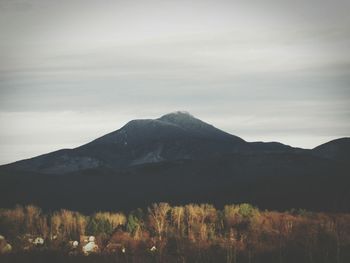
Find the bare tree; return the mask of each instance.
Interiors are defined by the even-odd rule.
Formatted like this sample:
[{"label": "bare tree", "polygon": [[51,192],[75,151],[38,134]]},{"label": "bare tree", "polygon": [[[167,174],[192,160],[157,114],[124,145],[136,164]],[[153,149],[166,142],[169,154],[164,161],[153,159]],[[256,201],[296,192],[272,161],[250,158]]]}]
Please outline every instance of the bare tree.
[{"label": "bare tree", "polygon": [[179,236],[182,236],[183,234],[184,228],[183,224],[184,220],[184,215],[185,211],[184,207],[180,206],[176,206],[171,209],[171,217],[172,223],[175,227]]},{"label": "bare tree", "polygon": [[163,233],[165,232],[168,223],[167,219],[167,215],[169,211],[171,208],[169,204],[167,203],[160,203],[158,204],[153,204],[151,208],[148,208],[149,215],[151,220],[150,219],[151,224],[156,231],[158,236],[159,240],[162,240]]}]

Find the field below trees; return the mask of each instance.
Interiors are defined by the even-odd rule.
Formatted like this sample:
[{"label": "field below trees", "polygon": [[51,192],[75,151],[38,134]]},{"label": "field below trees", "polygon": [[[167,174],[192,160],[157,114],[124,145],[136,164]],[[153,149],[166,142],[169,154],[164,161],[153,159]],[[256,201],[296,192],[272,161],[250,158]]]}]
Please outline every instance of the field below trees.
[{"label": "field below trees", "polygon": [[142,210],[138,209],[126,214],[119,212],[102,212],[86,215],[74,211],[64,210],[44,213],[40,208],[30,205],[0,210],[0,261],[4,263],[11,262],[88,262],[136,262],[205,262],[250,263],[324,263],[350,263],[350,214],[315,213],[304,210],[293,210],[285,212],[262,211],[248,204],[226,205],[221,211],[210,204],[190,204],[183,206],[171,206],[166,203],[159,203]]}]

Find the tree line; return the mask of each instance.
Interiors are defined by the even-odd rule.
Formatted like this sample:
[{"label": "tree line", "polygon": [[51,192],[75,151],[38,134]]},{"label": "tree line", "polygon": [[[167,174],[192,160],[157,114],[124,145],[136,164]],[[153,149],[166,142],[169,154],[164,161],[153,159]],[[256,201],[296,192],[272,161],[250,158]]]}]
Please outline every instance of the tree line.
[{"label": "tree line", "polygon": [[31,205],[0,210],[0,235],[5,236],[13,248],[13,253],[21,253],[28,248],[26,244],[28,237],[40,237],[46,241],[40,248],[34,246],[30,247],[29,251],[58,251],[63,254],[73,251],[68,242],[76,240],[80,241],[82,236],[95,236],[99,249],[98,255],[112,256],[111,262],[217,262],[237,263],[244,262],[250,263],[257,262],[308,262],[313,263],[332,262],[341,263],[350,262],[350,214],[342,214],[320,213],[294,209],[286,212],[268,211],[262,211],[249,204],[226,205],[223,209],[217,209],[211,204],[190,204],[182,206],[172,206],[167,203],[156,203],[145,209],[137,209],[127,214],[120,212],[98,212],[91,215],[85,215],[75,211],[62,210],[49,213],[45,213],[38,207]]}]

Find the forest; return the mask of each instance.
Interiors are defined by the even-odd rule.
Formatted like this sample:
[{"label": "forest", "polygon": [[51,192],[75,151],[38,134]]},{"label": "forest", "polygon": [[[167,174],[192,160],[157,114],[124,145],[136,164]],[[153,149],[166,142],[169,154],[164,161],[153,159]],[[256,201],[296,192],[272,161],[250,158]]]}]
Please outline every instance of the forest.
[{"label": "forest", "polygon": [[0,210],[0,262],[121,262],[214,262],[237,263],[293,263],[327,263],[331,262],[342,263],[350,262],[350,214],[312,212],[300,209],[293,209],[285,212],[271,211],[263,211],[249,204],[231,204],[219,209],[209,204],[189,204],[182,206],[172,206],[167,203],[155,203],[145,209],[137,209],[127,213],[117,212],[99,212],[89,215],[63,209],[59,211],[44,211],[33,205],[21,206]]}]

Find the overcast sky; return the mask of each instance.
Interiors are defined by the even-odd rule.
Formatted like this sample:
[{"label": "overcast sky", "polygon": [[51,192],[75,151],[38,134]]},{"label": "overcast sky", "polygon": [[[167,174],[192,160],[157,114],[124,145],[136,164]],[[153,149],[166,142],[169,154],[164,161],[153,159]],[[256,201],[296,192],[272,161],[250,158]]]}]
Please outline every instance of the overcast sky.
[{"label": "overcast sky", "polygon": [[287,1],[279,0],[233,1],[215,0],[133,1],[92,0],[0,0],[0,164],[34,156],[62,148],[72,148],[92,140],[108,132],[118,129],[128,121],[137,118],[155,118],[172,111],[185,110],[199,118],[248,141],[277,141],[294,146],[309,148],[333,139],[350,135],[350,1],[300,0]]}]

